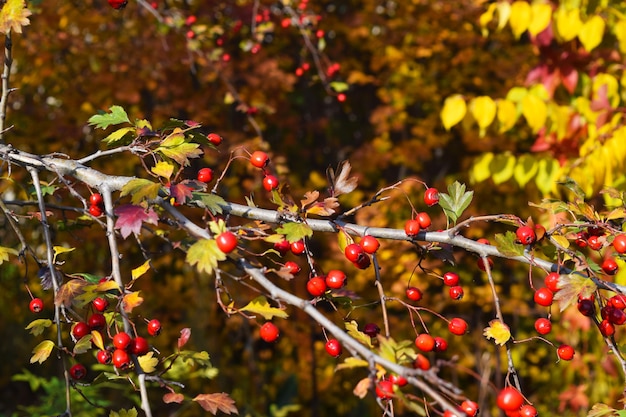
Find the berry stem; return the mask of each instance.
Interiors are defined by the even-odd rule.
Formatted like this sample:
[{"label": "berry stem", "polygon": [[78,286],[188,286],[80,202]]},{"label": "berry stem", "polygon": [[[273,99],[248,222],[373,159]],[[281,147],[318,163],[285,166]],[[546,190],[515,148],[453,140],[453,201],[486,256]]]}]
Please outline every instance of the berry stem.
[{"label": "berry stem", "polygon": [[386,301],[387,301],[381,281],[380,273],[380,269],[376,254],[373,254],[372,257],[374,265],[374,270],[376,278],[375,284],[380,298],[383,321],[385,331],[385,335],[388,339],[390,336],[390,332],[388,316],[386,305]]}]

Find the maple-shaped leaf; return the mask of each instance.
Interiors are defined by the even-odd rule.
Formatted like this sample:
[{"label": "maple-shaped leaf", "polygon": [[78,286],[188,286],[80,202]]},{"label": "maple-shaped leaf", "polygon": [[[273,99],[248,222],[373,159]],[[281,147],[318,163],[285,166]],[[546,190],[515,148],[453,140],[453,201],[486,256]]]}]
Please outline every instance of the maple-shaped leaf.
[{"label": "maple-shaped leaf", "polygon": [[131,195],[131,202],[134,204],[138,204],[145,200],[154,200],[158,195],[161,185],[145,179],[133,179],[124,185],[121,190],[120,196],[123,197],[127,195]]},{"label": "maple-shaped leaf", "polygon": [[162,398],[164,403],[168,404],[171,403],[175,403],[180,404],[183,400],[184,402],[184,395],[183,395],[179,393],[172,392],[164,394]]},{"label": "maple-shaped leaf", "polygon": [[371,348],[373,347],[371,337],[362,332],[358,330],[358,326],[357,321],[353,320],[349,322],[345,322],[345,326],[347,333],[361,343]]},{"label": "maple-shaped leaf", "polygon": [[192,202],[193,202],[200,207],[209,210],[214,215],[223,213],[223,207],[228,205],[224,199],[220,196],[215,194],[210,193],[206,193],[194,192],[192,195]]},{"label": "maple-shaped leaf", "polygon": [[155,371],[157,366],[159,362],[158,358],[154,358],[154,352],[151,351],[146,354],[138,357],[138,361],[141,368],[145,373],[151,373]]},{"label": "maple-shaped leaf", "polygon": [[73,351],[72,351],[74,355],[85,353],[92,349],[93,346],[92,341],[93,336],[91,334],[87,334],[78,340],[74,346]]},{"label": "maple-shaped leaf", "polygon": [[49,340],[45,340],[38,344],[32,351],[33,355],[30,359],[30,364],[37,362],[41,364],[48,358],[52,351],[54,347],[54,343]]},{"label": "maple-shaped leaf", "polygon": [[624,413],[620,414],[619,415],[619,411],[605,404],[601,403],[595,403],[592,407],[588,412],[587,417],[617,417],[626,416],[626,412],[621,411]]},{"label": "maple-shaped leaf", "polygon": [[19,252],[11,248],[5,247],[0,247],[0,264],[1,264],[5,261],[9,261],[9,255],[13,255],[17,256]]},{"label": "maple-shaped leaf", "polygon": [[123,238],[127,237],[132,233],[138,236],[140,233],[143,221],[144,222],[152,224],[158,224],[158,215],[150,208],[147,210],[140,206],[134,205],[123,205],[115,209],[115,214],[117,217],[115,228],[120,230],[120,232]]},{"label": "maple-shaped leaf", "polygon": [[7,0],[0,11],[0,32],[7,34],[11,31],[18,33],[22,33],[22,26],[26,26],[30,24],[28,17],[33,13],[30,10],[26,8],[26,2],[23,0]]},{"label": "maple-shaped leaf", "polygon": [[175,129],[173,133],[166,137],[155,151],[160,153],[164,156],[173,160],[183,166],[189,166],[189,158],[198,158],[203,154],[199,144],[186,142],[184,133],[179,129]]},{"label": "maple-shaped leaf", "polygon": [[[118,411],[111,411],[108,417],[135,417],[139,416],[137,410],[133,407],[133,408],[128,410],[124,409],[122,409]],[[119,379],[117,375],[115,374],[111,374],[109,379]]]},{"label": "maple-shaped leaf", "polygon": [[61,286],[58,291],[55,297],[55,305],[58,307],[62,306],[69,307],[77,296],[83,293],[84,289],[89,283],[81,279],[72,279]]},{"label": "maple-shaped leaf", "polygon": [[179,183],[171,184],[169,188],[171,198],[174,198],[175,202],[181,205],[185,204],[187,200],[192,197],[192,189],[183,182]]},{"label": "maple-shaped leaf", "polygon": [[179,350],[187,343],[191,335],[191,329],[189,328],[183,328],[180,332],[180,337],[178,338],[177,345]]},{"label": "maple-shaped leaf", "polygon": [[448,193],[439,193],[439,204],[448,218],[455,224],[465,210],[470,204],[473,198],[473,191],[466,191],[466,185],[456,181],[454,183],[449,185],[447,188]]},{"label": "maple-shaped leaf", "polygon": [[[281,278],[287,281],[293,280],[294,276],[291,272],[291,269],[285,266],[283,266],[278,270],[274,270],[275,273]],[[273,248],[268,251],[276,252]]]},{"label": "maple-shaped leaf", "polygon": [[284,318],[288,318],[288,314],[283,310],[279,308],[271,307],[267,300],[265,296],[259,296],[253,300],[247,305],[240,309],[243,311],[246,311],[254,314],[258,314],[263,316],[266,320],[270,320],[274,317]]},{"label": "maple-shaped leaf", "polygon": [[333,197],[352,192],[357,187],[358,179],[355,177],[349,177],[351,169],[351,164],[347,161],[341,161],[337,168],[337,174],[330,166],[327,170],[327,176],[331,186],[331,194]]},{"label": "maple-shaped leaf", "polygon": [[303,223],[289,222],[291,223],[286,223],[280,227],[276,229],[276,232],[284,235],[286,240],[290,243],[293,243],[301,240],[306,237],[309,237],[313,235],[313,230],[307,224]]},{"label": "maple-shaped leaf", "polygon": [[511,333],[508,325],[498,320],[493,320],[489,322],[489,327],[485,328],[483,334],[487,339],[493,339],[496,344],[503,346],[511,337]]},{"label": "maple-shaped leaf", "polygon": [[157,175],[166,179],[169,180],[172,175],[175,168],[176,167],[172,164],[168,162],[163,161],[159,161],[155,166],[151,168],[151,172],[152,172]]},{"label": "maple-shaped leaf", "polygon": [[24,329],[29,330],[30,330],[30,333],[35,336],[42,334],[44,330],[52,325],[52,321],[48,319],[38,319],[33,321]]},{"label": "maple-shaped leaf", "polygon": [[524,246],[516,242],[516,234],[508,230],[505,234],[496,234],[494,237],[495,245],[499,252],[506,256],[512,257],[513,256],[523,256],[524,252]]},{"label": "maple-shaped leaf", "polygon": [[111,125],[120,124],[125,122],[130,123],[128,116],[124,109],[120,106],[115,105],[110,107],[109,113],[102,112],[89,118],[88,123],[93,126],[96,125],[96,128],[105,129]]},{"label": "maple-shaped leaf", "polygon": [[212,394],[200,394],[193,398],[203,409],[215,415],[219,411],[229,415],[232,414],[239,414],[234,402],[227,393],[214,393]]},{"label": "maple-shaped leaf", "polygon": [[123,300],[123,306],[125,313],[129,313],[136,307],[142,304],[143,300],[139,293],[139,291],[135,291],[124,295]]},{"label": "maple-shaped leaf", "polygon": [[305,210],[310,206],[316,202],[320,195],[319,191],[307,191],[305,194],[303,199],[301,199],[301,206],[303,210]]},{"label": "maple-shaped leaf", "polygon": [[222,261],[226,259],[226,255],[217,247],[217,243],[212,239],[203,239],[193,244],[189,249],[187,253],[186,260],[191,266],[196,265],[199,272],[205,272],[209,274],[217,267],[219,261]]},{"label": "maple-shaped leaf", "polygon": [[554,295],[554,300],[558,302],[559,308],[561,312],[569,306],[578,301],[579,296],[584,297],[590,297],[597,289],[596,285],[590,278],[586,277],[579,273],[575,272],[567,275],[561,275],[558,284],[559,291]]}]

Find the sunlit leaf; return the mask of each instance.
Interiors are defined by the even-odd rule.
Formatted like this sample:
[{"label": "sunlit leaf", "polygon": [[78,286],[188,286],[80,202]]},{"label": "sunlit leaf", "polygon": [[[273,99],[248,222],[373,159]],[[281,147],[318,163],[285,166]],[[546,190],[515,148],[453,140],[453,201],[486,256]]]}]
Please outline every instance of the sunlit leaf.
[{"label": "sunlit leaf", "polygon": [[500,125],[499,132],[503,133],[509,130],[514,126],[516,122],[518,117],[516,104],[509,100],[505,99],[497,100],[497,118]]},{"label": "sunlit leaf", "polygon": [[145,179],[133,179],[123,186],[121,190],[120,196],[123,197],[127,195],[131,195],[131,200],[133,204],[138,204],[145,200],[152,200],[156,198],[161,187],[161,185]]},{"label": "sunlit leaf", "polygon": [[124,311],[129,314],[135,307],[137,307],[143,303],[143,299],[140,295],[139,290],[134,292],[128,293],[124,295],[122,303]]},{"label": "sunlit leaf", "polygon": [[561,168],[559,165],[558,161],[551,159],[541,159],[538,163],[538,170],[537,174],[535,178],[535,182],[538,188],[545,194],[549,194],[561,173]]},{"label": "sunlit leaf", "polygon": [[234,402],[227,393],[216,393],[212,394],[201,394],[197,396],[192,400],[198,402],[203,409],[215,415],[219,411],[229,415],[235,413],[233,414],[238,414],[238,411],[236,407]]},{"label": "sunlit leaf", "polygon": [[[133,409],[125,410],[127,409],[122,409],[116,412],[117,411],[111,411],[109,415],[109,417],[137,417],[138,413],[136,409],[132,408]],[[118,379],[117,375],[113,374],[114,379]]]},{"label": "sunlit leaf", "polygon": [[168,180],[170,179],[173,173],[174,169],[174,165],[168,162],[163,161],[159,161],[155,166],[151,168],[151,171],[155,174]]},{"label": "sunlit leaf", "polygon": [[495,344],[502,346],[511,338],[511,333],[509,327],[504,323],[498,320],[493,320],[489,322],[489,326],[484,329],[483,335],[488,339],[493,339]]},{"label": "sunlit leaf", "polygon": [[580,18],[580,9],[577,7],[567,10],[565,5],[561,5],[556,13],[556,26],[557,32],[561,39],[566,42],[575,38],[578,34],[582,26],[582,22]]},{"label": "sunlit leaf", "polygon": [[172,403],[177,403],[179,404],[183,402],[185,398],[183,394],[178,393],[170,392],[165,394],[164,394],[162,398],[163,402],[167,404]]},{"label": "sunlit leaf", "polygon": [[552,17],[552,9],[551,5],[547,3],[536,2],[531,5],[531,12],[532,18],[529,24],[528,29],[529,33],[534,36],[538,35],[540,33],[547,28],[551,21]]},{"label": "sunlit leaf", "polygon": [[486,180],[491,177],[491,171],[490,169],[491,163],[494,157],[494,154],[490,152],[484,152],[479,156],[475,159],[470,172],[470,178],[473,183],[479,183]]},{"label": "sunlit leaf", "polygon": [[193,244],[189,249],[187,253],[186,260],[191,266],[195,265],[199,272],[205,272],[209,275],[217,266],[219,261],[222,261],[226,259],[226,255],[217,247],[215,240],[211,239],[203,239]]},{"label": "sunlit leaf", "polygon": [[490,169],[492,173],[492,178],[495,184],[499,184],[503,183],[507,181],[513,176],[516,159],[511,153],[505,152],[507,153],[501,153],[496,155],[492,161],[490,165]]},{"label": "sunlit leaf", "polygon": [[343,194],[347,194],[353,191],[357,187],[358,179],[357,177],[350,177],[351,165],[348,161],[341,161],[338,166],[336,172],[332,168],[328,168],[327,173],[331,184],[332,192],[332,196],[336,197]]},{"label": "sunlit leaf", "polygon": [[177,346],[179,350],[187,343],[191,335],[191,329],[189,328],[183,328],[180,332],[180,337],[179,337],[177,342]]},{"label": "sunlit leaf", "polygon": [[444,103],[440,116],[445,129],[448,130],[463,120],[467,111],[467,108],[465,100],[462,95],[455,95],[447,98]]},{"label": "sunlit leaf", "polygon": [[101,113],[93,116],[89,118],[89,124],[97,127],[95,128],[105,129],[111,125],[119,124],[124,123],[130,123],[128,116],[124,109],[119,106],[115,105],[110,107],[109,113]]},{"label": "sunlit leaf", "polygon": [[32,335],[37,336],[43,333],[45,329],[51,326],[52,325],[52,321],[48,319],[37,319],[33,321],[24,329],[29,330]]},{"label": "sunlit leaf", "polygon": [[359,398],[363,399],[367,396],[371,389],[372,385],[372,378],[367,377],[362,379],[358,382],[353,390],[353,394]]},{"label": "sunlit leaf", "polygon": [[515,233],[508,231],[504,234],[495,234],[494,238],[496,247],[503,255],[511,257],[518,256],[523,256],[524,252],[524,246],[520,244],[515,243],[516,237]]},{"label": "sunlit leaf", "polygon": [[540,98],[533,94],[528,94],[521,100],[522,110],[522,114],[533,131],[533,133],[536,133],[544,126],[547,119],[548,109],[546,103]]},{"label": "sunlit leaf", "polygon": [[309,237],[313,235],[313,230],[307,224],[303,223],[290,222],[284,224],[280,227],[276,229],[276,232],[284,235],[286,240],[291,243],[296,242],[304,238]]},{"label": "sunlit leaf", "polygon": [[96,330],[92,330],[91,333],[92,338],[91,339],[92,343],[97,347],[102,350],[106,349],[105,348],[102,334],[98,331]]},{"label": "sunlit leaf", "polygon": [[265,320],[270,320],[274,317],[284,318],[288,318],[288,314],[282,309],[270,306],[265,296],[260,296],[249,302],[246,306],[241,308],[242,311],[246,311],[255,314],[262,315]]},{"label": "sunlit leaf", "polygon": [[190,143],[185,140],[185,136],[179,128],[162,141],[159,147],[155,148],[155,152],[158,152],[183,166],[188,166],[190,162],[189,158],[198,158],[203,154],[199,144],[194,143]]},{"label": "sunlit leaf", "polygon": [[511,6],[511,13],[509,21],[509,24],[514,35],[518,39],[528,28],[531,22],[532,14],[531,8],[529,3],[525,1],[515,1]]},{"label": "sunlit leaf", "polygon": [[85,286],[89,285],[87,282],[81,279],[72,279],[62,285],[59,289],[55,297],[55,305],[58,307],[62,306],[69,307],[72,303],[75,297],[83,293]]},{"label": "sunlit leaf", "polygon": [[603,18],[597,15],[595,15],[583,24],[578,34],[578,37],[582,44],[585,49],[589,52],[596,48],[601,43],[604,33],[605,27],[605,23]]},{"label": "sunlit leaf", "polygon": [[192,192],[192,201],[200,207],[207,209],[214,215],[223,213],[223,207],[227,206],[226,201],[220,196],[212,193],[208,193]]},{"label": "sunlit leaf", "polygon": [[28,18],[32,13],[26,6],[26,2],[23,0],[9,0],[2,5],[2,9],[0,11],[0,32],[7,34],[11,31],[18,33],[22,33],[22,27],[30,24],[30,20]]},{"label": "sunlit leaf", "polygon": [[154,358],[154,352],[151,351],[146,354],[138,357],[137,359],[142,369],[145,373],[151,373],[155,371],[157,366],[159,362],[158,358]]},{"label": "sunlit leaf", "polygon": [[77,355],[85,353],[92,349],[92,335],[90,334],[86,334],[88,335],[84,336],[78,340],[74,346],[73,351],[72,349],[73,354]]},{"label": "sunlit leaf", "polygon": [[125,127],[114,131],[104,138],[103,141],[109,145],[113,145],[125,138],[129,136],[128,134],[135,131],[135,128],[131,127]]},{"label": "sunlit leaf", "polygon": [[566,236],[556,234],[552,234],[551,237],[555,242],[565,249],[569,248],[570,244],[569,240],[565,237]]},{"label": "sunlit leaf", "polygon": [[33,355],[30,359],[30,364],[37,362],[41,364],[48,358],[52,351],[54,347],[54,343],[50,340],[46,340],[39,343],[32,351]]},{"label": "sunlit leaf", "polygon": [[133,281],[137,279],[146,273],[150,268],[150,259],[148,259],[140,266],[136,268],[131,271],[131,276]]},{"label": "sunlit leaf", "polygon": [[555,294],[554,299],[558,303],[561,313],[569,306],[577,302],[579,296],[584,297],[590,297],[595,292],[597,288],[594,282],[590,279],[578,273],[574,273],[567,275],[561,275],[558,283],[559,291]]},{"label": "sunlit leaf", "polygon": [[473,191],[466,191],[466,185],[456,181],[454,183],[449,185],[447,189],[449,193],[439,193],[440,198],[439,203],[448,218],[454,223],[455,223],[472,201],[473,195]]},{"label": "sunlit leaf", "polygon": [[338,370],[349,369],[361,367],[367,367],[370,365],[369,364],[366,360],[358,358],[352,357],[347,357],[343,362],[343,363],[337,365],[335,369]]},{"label": "sunlit leaf", "polygon": [[131,233],[137,236],[140,234],[143,223],[158,224],[158,217],[152,208],[145,209],[144,207],[136,205],[130,205],[121,205],[115,209],[115,214],[117,217],[115,224],[115,229],[119,229],[123,238],[127,238]]},{"label": "sunlit leaf", "polygon": [[362,332],[358,330],[358,326],[357,321],[353,320],[349,322],[345,322],[345,327],[348,334],[361,343],[371,348],[373,347],[371,340],[371,337]]},{"label": "sunlit leaf", "polygon": [[497,106],[493,99],[488,96],[480,96],[475,98],[470,101],[470,111],[472,115],[476,121],[480,129],[483,130],[490,126],[495,119]]},{"label": "sunlit leaf", "polygon": [[514,169],[514,177],[520,187],[524,187],[536,174],[538,170],[538,166],[537,161],[532,155],[526,154],[522,154],[517,160],[516,165]]},{"label": "sunlit leaf", "polygon": [[17,256],[19,252],[14,249],[0,246],[0,264],[1,264],[5,261],[9,261],[9,255],[12,255]]}]

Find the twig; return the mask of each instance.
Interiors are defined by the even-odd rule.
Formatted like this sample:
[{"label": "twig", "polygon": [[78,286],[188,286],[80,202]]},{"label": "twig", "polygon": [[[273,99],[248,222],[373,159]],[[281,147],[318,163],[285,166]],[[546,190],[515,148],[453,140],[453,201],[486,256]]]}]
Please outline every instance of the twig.
[{"label": "twig", "polygon": [[6,35],[5,39],[4,58],[4,64],[2,76],[2,95],[0,101],[0,143],[4,144],[4,135],[7,112],[8,98],[11,91],[9,87],[9,81],[12,63],[13,62],[12,55],[12,35],[10,31]]}]

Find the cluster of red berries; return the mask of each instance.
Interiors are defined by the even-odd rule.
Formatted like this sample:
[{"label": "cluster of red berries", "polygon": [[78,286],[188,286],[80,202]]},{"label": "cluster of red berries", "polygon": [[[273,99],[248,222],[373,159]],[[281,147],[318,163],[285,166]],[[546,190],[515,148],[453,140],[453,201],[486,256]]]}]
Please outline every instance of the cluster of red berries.
[{"label": "cluster of red berries", "polygon": [[100,217],[103,213],[104,207],[103,198],[100,193],[92,193],[89,199],[90,205],[88,210],[91,215],[95,217]]},{"label": "cluster of red berries", "polygon": [[250,156],[250,162],[254,167],[262,169],[264,173],[264,177],[262,183],[265,190],[269,192],[278,188],[279,184],[277,177],[268,173],[266,168],[270,161],[269,156],[265,152],[261,151],[254,151]]},{"label": "cluster of red berries", "polygon": [[[626,253],[626,234],[617,234],[609,245],[609,236],[606,235],[606,231],[599,227],[590,227],[585,230],[577,233],[574,242],[580,248],[584,248],[588,247],[594,251],[600,251],[610,245],[617,254],[622,255]],[[615,275],[618,271],[618,265],[614,256],[605,253],[601,266],[604,273],[608,275]]]},{"label": "cluster of red berries", "polygon": [[279,252],[281,256],[287,254],[285,253],[290,252],[296,255],[300,255],[304,253],[306,249],[305,244],[303,240],[299,240],[295,242],[290,243],[286,240],[282,240],[274,244],[274,249]]},{"label": "cluster of red berries", "polygon": [[538,414],[536,409],[532,405],[524,404],[525,400],[521,393],[516,388],[510,387],[506,387],[499,392],[496,401],[498,407],[505,412],[506,417],[536,417]]},{"label": "cluster of red berries", "polygon": [[374,255],[380,246],[380,244],[376,238],[370,235],[366,235],[357,243],[351,243],[345,247],[344,252],[345,257],[359,269],[365,269],[369,267],[371,263],[369,255]]}]

